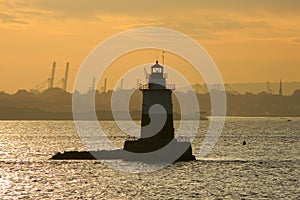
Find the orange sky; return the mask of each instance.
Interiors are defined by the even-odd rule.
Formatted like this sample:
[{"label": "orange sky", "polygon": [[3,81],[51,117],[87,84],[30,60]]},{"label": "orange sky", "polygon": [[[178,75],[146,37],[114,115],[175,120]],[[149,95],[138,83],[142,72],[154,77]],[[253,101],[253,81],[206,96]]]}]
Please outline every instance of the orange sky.
[{"label": "orange sky", "polygon": [[133,0],[128,1],[72,0],[0,0],[0,90],[13,92],[21,88],[30,89],[50,76],[52,61],[57,61],[57,83],[63,76],[65,64],[68,60],[71,64],[70,83],[68,89],[72,91],[72,85],[78,69],[82,61],[97,44],[116,33],[133,28],[147,26],[157,26],[175,29],[190,36],[199,42],[208,52],[217,64],[226,83],[242,82],[256,82],[277,81],[281,78],[285,81],[300,81],[300,15],[299,11],[300,1],[296,0],[254,0],[250,1],[232,0],[214,0],[160,1],[156,0],[148,1]]}]

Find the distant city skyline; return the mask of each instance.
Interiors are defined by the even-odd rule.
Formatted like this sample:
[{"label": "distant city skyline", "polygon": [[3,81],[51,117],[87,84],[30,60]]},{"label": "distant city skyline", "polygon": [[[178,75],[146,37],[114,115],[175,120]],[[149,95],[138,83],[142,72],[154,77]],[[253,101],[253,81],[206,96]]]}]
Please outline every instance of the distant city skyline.
[{"label": "distant city skyline", "polygon": [[[280,81],[276,82],[269,82],[269,91],[268,89],[267,82],[240,83],[225,83],[225,88],[228,93],[237,93],[242,94],[249,93],[258,94],[264,92],[275,95],[279,93],[279,87]],[[292,95],[295,91],[300,89],[300,82],[282,82],[283,91],[283,95],[286,96]],[[138,89],[136,82],[132,79],[123,79],[123,90]],[[192,85],[194,88],[195,92],[202,94],[208,92],[205,88],[205,84],[203,83],[196,84]],[[35,89],[20,88],[16,90],[11,92],[0,89],[0,92],[2,92],[10,94],[14,94],[21,90],[25,90],[29,92],[34,92]],[[186,85],[175,84],[176,91],[183,92],[187,92],[189,87]],[[121,90],[121,79],[115,86],[115,88],[107,88],[106,92],[107,91],[112,90],[118,91],[116,90]],[[103,92],[104,82],[99,84],[96,88],[99,92]],[[54,88],[59,88],[63,90],[63,86],[54,85]],[[44,88],[37,92],[42,92],[48,89],[46,85]],[[69,90],[66,92],[72,93],[75,91]],[[169,82],[173,84],[175,82]],[[199,88],[196,86],[199,85]],[[92,83],[91,86],[92,89]]]},{"label": "distant city skyline", "polygon": [[[266,0],[242,1],[235,0],[229,1],[195,1],[191,0],[185,1],[141,1],[133,0],[128,2],[112,1],[80,0],[75,2],[70,0],[59,1],[35,0],[0,0],[0,29],[1,33],[0,42],[0,90],[13,93],[20,89],[31,89],[36,85],[50,77],[52,61],[57,61],[57,70],[56,83],[64,77],[66,62],[70,62],[70,72],[68,90],[72,90],[76,74],[81,64],[91,50],[98,44],[113,35],[123,31],[138,27],[153,26],[170,28],[181,32],[193,38],[203,46],[211,56],[219,68],[225,83],[270,82],[277,82],[281,79],[285,82],[300,81],[299,75],[300,63],[300,42],[299,31],[300,15],[299,10],[300,2],[292,0],[282,1],[277,0],[271,1]],[[155,62],[157,54],[150,54],[143,63]],[[178,70],[184,66],[174,66]],[[186,71],[187,75],[194,72]],[[192,78],[194,84],[197,78]],[[169,65],[173,66],[169,59]]]}]

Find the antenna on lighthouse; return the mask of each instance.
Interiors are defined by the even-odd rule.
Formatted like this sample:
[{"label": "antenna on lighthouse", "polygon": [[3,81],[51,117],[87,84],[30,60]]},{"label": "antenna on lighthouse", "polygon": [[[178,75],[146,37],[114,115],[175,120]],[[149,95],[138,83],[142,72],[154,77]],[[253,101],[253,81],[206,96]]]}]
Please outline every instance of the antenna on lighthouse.
[{"label": "antenna on lighthouse", "polygon": [[165,64],[165,54],[164,56],[165,52],[166,51],[162,51],[162,66],[166,65]]}]

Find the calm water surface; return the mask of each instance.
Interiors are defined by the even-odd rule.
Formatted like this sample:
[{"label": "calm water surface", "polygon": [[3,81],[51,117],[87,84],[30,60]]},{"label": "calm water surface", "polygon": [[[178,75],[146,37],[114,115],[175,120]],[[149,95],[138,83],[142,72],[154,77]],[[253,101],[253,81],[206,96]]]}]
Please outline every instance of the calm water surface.
[{"label": "calm water surface", "polygon": [[[0,199],[140,199],[221,199],[225,198],[232,199],[300,199],[300,118],[288,118],[293,121],[288,122],[286,118],[227,118],[223,132],[217,144],[211,153],[204,159],[186,163],[177,163],[155,172],[136,174],[118,172],[106,166],[99,161],[52,161],[48,159],[58,151],[62,152],[68,150],[85,150],[77,134],[72,121],[0,121]],[[126,137],[113,122],[101,122],[111,140],[121,148]],[[196,157],[200,149],[203,138],[209,122],[203,121],[193,145],[193,150]],[[101,144],[101,138],[93,140],[95,149]],[[247,145],[242,145],[243,140],[247,140]],[[143,163],[135,163],[137,167]],[[128,167],[125,162],[123,167]]]}]

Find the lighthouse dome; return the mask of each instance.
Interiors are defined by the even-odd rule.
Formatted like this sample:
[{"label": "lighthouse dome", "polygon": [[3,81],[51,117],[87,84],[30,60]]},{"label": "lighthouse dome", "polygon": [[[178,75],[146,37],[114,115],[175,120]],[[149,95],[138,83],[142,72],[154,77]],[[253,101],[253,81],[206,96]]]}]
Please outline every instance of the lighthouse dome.
[{"label": "lighthouse dome", "polygon": [[156,63],[156,64],[151,67],[151,72],[154,73],[163,73],[163,66],[159,65],[157,60]]}]

